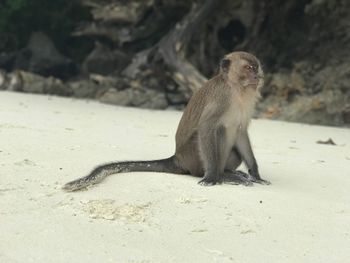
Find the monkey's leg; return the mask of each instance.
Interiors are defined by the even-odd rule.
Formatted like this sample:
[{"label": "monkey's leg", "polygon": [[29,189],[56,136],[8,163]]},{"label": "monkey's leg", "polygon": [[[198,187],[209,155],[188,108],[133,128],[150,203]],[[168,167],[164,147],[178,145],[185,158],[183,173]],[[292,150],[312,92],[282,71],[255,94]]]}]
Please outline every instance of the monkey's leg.
[{"label": "monkey's leg", "polygon": [[242,184],[248,186],[254,185],[253,184],[249,178],[250,176],[242,171],[236,170],[238,166],[242,163],[242,159],[240,155],[238,154],[237,150],[233,149],[230,153],[225,166],[225,172],[223,180],[224,183],[231,184]]},{"label": "monkey's leg", "polygon": [[199,150],[201,158],[203,162],[205,171],[204,176],[202,180],[198,182],[200,185],[209,186],[214,185],[222,182],[225,163],[225,161],[227,158],[225,143],[225,139],[226,137],[225,132],[225,128],[222,126],[216,129],[205,127],[199,130]]},{"label": "monkey's leg", "polygon": [[235,147],[237,150],[239,154],[247,166],[250,177],[249,179],[254,182],[262,184],[270,184],[270,182],[262,179],[260,176],[257,163],[252,150],[249,138],[247,131],[245,131],[240,134],[240,136],[237,141]]},{"label": "monkey's leg", "polygon": [[234,147],[230,153],[225,165],[225,171],[235,171],[239,166],[242,162],[242,158],[241,157],[237,151]]}]

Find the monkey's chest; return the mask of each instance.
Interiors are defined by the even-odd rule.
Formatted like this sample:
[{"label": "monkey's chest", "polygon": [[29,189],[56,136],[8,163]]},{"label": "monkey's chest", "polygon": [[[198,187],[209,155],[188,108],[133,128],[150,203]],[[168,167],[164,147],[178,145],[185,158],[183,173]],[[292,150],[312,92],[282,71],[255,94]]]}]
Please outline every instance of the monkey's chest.
[{"label": "monkey's chest", "polygon": [[234,145],[235,142],[241,131],[245,131],[247,128],[249,124],[251,116],[251,110],[247,111],[247,109],[243,109],[239,107],[233,107],[228,110],[226,114],[223,115],[221,120],[221,124],[225,129],[226,139],[226,143],[230,145]]}]

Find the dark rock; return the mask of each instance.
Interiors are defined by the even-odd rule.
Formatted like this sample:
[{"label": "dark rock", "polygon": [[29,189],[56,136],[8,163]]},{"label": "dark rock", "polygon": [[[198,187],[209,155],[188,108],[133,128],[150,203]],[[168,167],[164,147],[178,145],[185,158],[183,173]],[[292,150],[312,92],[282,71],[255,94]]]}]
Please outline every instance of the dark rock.
[{"label": "dark rock", "polygon": [[4,69],[8,71],[11,71],[15,62],[16,58],[16,52],[6,53],[7,52],[3,52],[1,53],[0,54],[0,68]]},{"label": "dark rock", "polygon": [[82,66],[84,73],[95,73],[103,75],[107,75],[115,72],[119,72],[123,70],[127,66],[130,61],[127,55],[122,52],[118,50],[112,50],[97,41],[95,44],[95,48],[84,61]]},{"label": "dark rock", "polygon": [[266,74],[266,84],[262,91],[264,100],[258,104],[259,116],[277,119],[308,123],[327,125],[343,125],[349,123],[347,106],[350,99],[350,88],[349,90],[350,77],[348,63],[342,63],[320,67],[317,65],[313,65],[312,61],[302,61],[294,64],[292,69],[288,71],[282,71],[271,74]]},{"label": "dark rock", "polygon": [[[345,124],[349,125],[350,123],[350,103],[346,105],[342,113],[342,117]],[[349,100],[350,102],[350,97]]]},{"label": "dark rock", "polygon": [[267,77],[268,81],[268,85],[263,86],[262,94],[272,94],[281,98],[288,101],[292,100],[294,95],[303,93],[305,89],[305,82],[302,75],[295,71],[285,73],[276,73],[271,75]]},{"label": "dark rock", "polygon": [[99,85],[89,79],[82,79],[84,80],[74,81],[69,83],[70,88],[71,87],[73,94],[74,97],[83,98],[94,98],[100,87],[99,86]]},{"label": "dark rock", "polygon": [[[132,1],[120,2],[121,3],[115,2],[110,3],[104,6],[94,5],[94,8],[92,12],[94,19],[101,21],[112,23],[125,23],[136,24],[144,15],[148,8],[154,4],[154,0],[145,0],[141,1],[134,2]],[[88,1],[84,0],[83,3]]]},{"label": "dark rock", "polygon": [[59,79],[53,77],[49,77],[47,78],[28,72],[22,71],[18,71],[20,75],[21,83],[21,89],[23,92],[34,93],[53,94],[57,95],[68,96],[72,95],[72,92],[70,87]]},{"label": "dark rock", "polygon": [[290,121],[326,125],[342,125],[346,124],[346,118],[344,118],[344,112],[346,108],[346,103],[350,100],[350,96],[345,96],[338,90],[326,90],[316,95],[308,96],[296,96],[292,102],[288,103],[282,99],[278,99],[277,97],[271,97],[262,103],[264,107],[259,106],[261,112],[258,116],[262,117],[266,117],[270,118]]},{"label": "dark rock", "polygon": [[8,75],[7,80],[8,78],[7,90],[14,91],[22,91],[23,89],[23,78],[20,72],[20,71],[17,70],[9,74]]},{"label": "dark rock", "polygon": [[166,97],[168,100],[170,105],[176,105],[185,104],[187,101],[187,99],[184,93],[176,92],[177,93],[168,92],[166,93]]},{"label": "dark rock", "polygon": [[18,52],[13,68],[31,72],[45,76],[51,76],[64,79],[67,79],[77,74],[78,72],[77,66],[75,65],[73,61],[60,54],[51,40],[44,34],[40,32],[34,32],[31,37],[29,43],[26,48]]},{"label": "dark rock", "polygon": [[0,90],[8,89],[7,88],[7,75],[5,71],[4,70],[0,70]]},{"label": "dark rock", "polygon": [[112,88],[118,89],[120,85],[121,86],[123,85],[123,81],[117,78],[109,77],[96,74],[90,74],[88,79],[77,80],[69,83],[75,97],[84,98],[98,98],[108,90]]},{"label": "dark rock", "polygon": [[6,73],[5,71],[1,70],[0,71],[0,90],[20,91],[22,91],[23,84],[23,80],[21,75],[19,71],[15,71],[11,73]]},{"label": "dark rock", "polygon": [[163,109],[167,108],[168,104],[164,94],[160,92],[153,90],[141,88],[136,89],[132,88],[126,90],[118,91],[115,89],[110,89],[99,98],[100,101],[105,103],[118,105],[125,106],[134,106],[142,108],[157,109]]}]

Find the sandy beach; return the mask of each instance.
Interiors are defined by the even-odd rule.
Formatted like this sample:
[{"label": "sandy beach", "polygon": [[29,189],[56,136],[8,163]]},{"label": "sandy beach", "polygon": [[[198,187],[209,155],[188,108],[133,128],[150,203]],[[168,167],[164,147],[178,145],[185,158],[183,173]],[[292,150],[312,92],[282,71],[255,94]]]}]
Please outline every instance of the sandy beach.
[{"label": "sandy beach", "polygon": [[[85,175],[96,165],[111,161],[156,159],[171,156],[174,151],[174,136],[181,112],[144,110],[107,105],[96,102],[57,97],[6,92],[0,92],[0,263],[21,262],[120,262],[124,263],[169,262],[212,262],[273,263],[348,262],[350,254],[350,129],[333,128],[264,120],[253,120],[249,131],[262,176],[273,183],[268,186],[256,184],[252,187],[223,184],[211,187],[204,187],[197,184],[199,178],[161,173],[125,173],[111,176],[100,184],[85,191],[70,193],[63,192],[60,186],[69,181]],[[317,144],[318,140],[327,141],[330,137],[337,145]]]}]

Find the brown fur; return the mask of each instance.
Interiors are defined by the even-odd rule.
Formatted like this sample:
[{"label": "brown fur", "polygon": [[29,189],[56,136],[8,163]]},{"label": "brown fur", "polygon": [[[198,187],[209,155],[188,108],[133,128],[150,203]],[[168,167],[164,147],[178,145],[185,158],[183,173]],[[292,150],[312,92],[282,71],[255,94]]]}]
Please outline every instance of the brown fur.
[{"label": "brown fur", "polygon": [[[259,61],[255,57],[248,53],[242,52],[234,52],[224,57],[231,61],[230,68],[226,75],[221,69],[219,74],[211,79],[198,91],[193,95],[186,108],[180,121],[176,135],[176,151],[175,156],[181,166],[194,175],[203,176],[204,172],[203,160],[201,160],[199,151],[200,149],[198,138],[198,130],[201,123],[214,120],[213,126],[220,125],[227,126],[228,132],[232,135],[229,143],[233,146],[237,138],[236,134],[239,128],[246,130],[249,124],[254,108],[256,102],[260,96],[259,90],[262,85],[262,79],[263,75]],[[246,62],[258,65],[261,79],[256,87],[243,87],[239,82],[239,73],[237,68]]]},{"label": "brown fur", "polygon": [[[180,174],[189,174],[204,177],[199,183],[203,185],[211,185],[224,181],[249,185],[255,182],[268,184],[268,182],[261,179],[258,170],[257,164],[251,148],[247,130],[253,111],[255,103],[260,95],[259,91],[263,84],[263,74],[259,60],[249,53],[241,52],[234,52],[229,54],[222,60],[219,74],[211,79],[199,90],[192,96],[183,114],[176,133],[176,151],[174,156],[166,159],[151,161],[140,161],[118,162],[101,165],[92,170],[90,174],[66,184],[63,189],[67,191],[74,191],[102,181],[108,175],[121,172],[146,171],[166,172]],[[249,175],[235,170],[244,161],[249,169]]]}]

